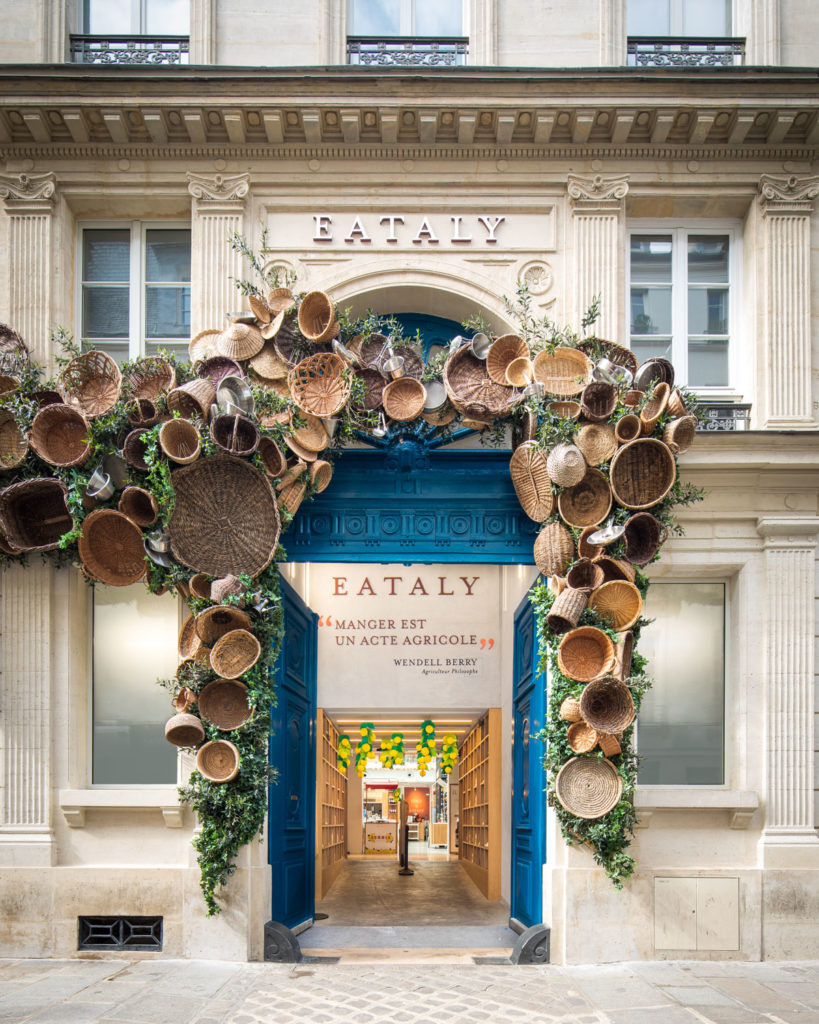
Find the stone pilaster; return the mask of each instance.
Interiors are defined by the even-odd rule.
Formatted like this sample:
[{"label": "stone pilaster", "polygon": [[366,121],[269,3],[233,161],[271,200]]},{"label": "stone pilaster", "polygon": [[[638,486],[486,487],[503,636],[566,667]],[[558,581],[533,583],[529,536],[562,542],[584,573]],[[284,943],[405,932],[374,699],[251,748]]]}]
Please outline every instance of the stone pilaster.
[{"label": "stone pilaster", "polygon": [[51,173],[40,174],[0,175],[0,194],[9,218],[9,247],[8,254],[9,296],[8,323],[23,337],[34,357],[44,365],[49,366],[48,341],[53,294],[54,240],[54,208],[56,192],[55,175]]},{"label": "stone pilaster", "polygon": [[192,291],[191,299],[192,319],[192,337],[201,330],[225,326],[225,313],[240,305],[240,298],[231,279],[242,277],[244,270],[240,256],[231,249],[227,239],[235,232],[243,233],[245,201],[249,191],[249,178],[248,174],[208,176],[188,173],[189,189],[192,196]]},{"label": "stone pilaster", "polygon": [[814,429],[816,425],[811,402],[811,381],[810,220],[814,200],[819,193],[819,176],[781,178],[763,174],[759,183],[762,233],[761,288],[762,302],[763,376],[761,400],[761,426],[768,428],[793,429]]},{"label": "stone pilaster", "polygon": [[819,854],[815,830],[813,799],[814,779],[814,652],[816,621],[814,604],[816,544],[819,531],[819,517],[773,518],[758,520],[757,529],[763,539],[765,564],[763,600],[766,628],[763,690],[766,729],[765,774],[765,823],[762,840],[763,847],[814,846]]},{"label": "stone pilaster", "polygon": [[572,322],[576,329],[580,329],[580,321],[596,294],[601,296],[600,316],[593,331],[600,336],[624,344],[621,297],[625,287],[625,200],[628,190],[628,176],[606,177],[600,175],[585,177],[569,174],[568,179],[568,192],[572,210]]},{"label": "stone pilaster", "polygon": [[52,865],[53,838],[51,828],[52,758],[51,689],[52,633],[52,567],[34,561],[28,567],[11,566],[3,572],[0,605],[2,700],[0,715],[0,864],[29,867]]},{"label": "stone pilaster", "polygon": [[189,57],[191,65],[208,65],[216,63],[216,0],[192,0],[190,14],[190,52]]}]

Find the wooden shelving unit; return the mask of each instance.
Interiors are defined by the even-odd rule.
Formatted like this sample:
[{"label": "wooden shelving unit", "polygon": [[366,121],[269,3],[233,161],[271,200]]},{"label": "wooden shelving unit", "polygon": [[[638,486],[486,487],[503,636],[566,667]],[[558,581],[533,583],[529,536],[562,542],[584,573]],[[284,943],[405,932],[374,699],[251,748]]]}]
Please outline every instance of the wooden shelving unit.
[{"label": "wooden shelving unit", "polygon": [[459,861],[488,900],[500,900],[501,810],[501,764],[500,749],[501,709],[489,709],[463,741],[459,756],[460,802]]},{"label": "wooden shelving unit", "polygon": [[317,713],[317,777],[318,781],[316,803],[316,899],[322,899],[333,883],[347,854],[346,828],[347,810],[347,778],[337,767],[337,755],[339,732],[320,708]]}]

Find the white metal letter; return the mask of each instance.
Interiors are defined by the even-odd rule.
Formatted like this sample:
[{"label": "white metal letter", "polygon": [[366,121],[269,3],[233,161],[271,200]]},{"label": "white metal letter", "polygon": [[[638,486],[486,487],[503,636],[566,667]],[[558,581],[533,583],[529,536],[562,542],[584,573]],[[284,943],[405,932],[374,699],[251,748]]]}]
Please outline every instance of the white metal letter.
[{"label": "white metal letter", "polygon": [[389,233],[386,239],[387,243],[397,243],[398,239],[395,233],[395,228],[396,224],[404,224],[404,219],[402,216],[394,215],[384,215],[379,222],[380,224],[389,223]]},{"label": "white metal letter", "polygon": [[313,241],[332,241],[332,233],[331,228],[332,220],[329,214],[314,214],[315,229],[313,237]]},{"label": "white metal letter", "polygon": [[452,243],[456,243],[467,244],[472,242],[472,235],[464,236],[461,235],[461,222],[463,218],[460,216],[452,216],[451,220],[453,224],[453,233],[451,239]]},{"label": "white metal letter", "polygon": [[429,244],[438,244],[439,240],[430,225],[428,217],[425,216],[422,221],[417,234],[412,240],[413,244],[422,244],[425,236]]},{"label": "white metal letter", "polygon": [[478,218],[479,222],[483,224],[490,236],[485,240],[486,244],[497,244],[497,239],[495,236],[495,232],[501,223],[505,222],[505,216],[494,217],[494,225],[489,223],[493,218],[486,216],[479,216]]},{"label": "white metal letter", "polygon": [[363,226],[360,215],[356,215],[352,226],[349,233],[344,240],[347,243],[354,243],[357,236],[362,243],[369,243],[373,240],[367,233]]}]

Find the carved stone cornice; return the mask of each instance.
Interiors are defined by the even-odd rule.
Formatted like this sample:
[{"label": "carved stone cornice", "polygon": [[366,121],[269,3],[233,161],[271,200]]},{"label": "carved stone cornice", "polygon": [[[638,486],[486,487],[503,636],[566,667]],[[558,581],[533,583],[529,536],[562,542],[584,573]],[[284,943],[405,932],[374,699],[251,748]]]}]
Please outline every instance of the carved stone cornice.
[{"label": "carved stone cornice", "polygon": [[628,175],[605,177],[601,174],[590,177],[569,174],[567,180],[567,190],[573,209],[578,213],[617,212],[623,209],[624,201],[629,189]]},{"label": "carved stone cornice", "polygon": [[780,212],[802,212],[809,213],[813,208],[813,202],[819,194],[819,176],[800,177],[796,176],[784,177],[763,174],[759,181],[760,202],[764,211]]},{"label": "carved stone cornice", "polygon": [[54,202],[56,194],[56,175],[52,172],[38,174],[0,175],[0,196],[5,202],[7,208],[29,209],[34,211],[35,207],[40,207],[50,209]]},{"label": "carved stone cornice", "polygon": [[231,175],[205,175],[188,172],[188,190],[193,197],[203,203],[233,203],[242,205],[249,192],[249,177],[247,173]]}]

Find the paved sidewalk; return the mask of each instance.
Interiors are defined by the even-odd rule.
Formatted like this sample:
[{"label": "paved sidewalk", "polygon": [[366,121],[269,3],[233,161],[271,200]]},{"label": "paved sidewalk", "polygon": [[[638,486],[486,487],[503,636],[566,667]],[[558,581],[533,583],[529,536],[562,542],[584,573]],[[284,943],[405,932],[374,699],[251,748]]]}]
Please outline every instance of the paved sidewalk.
[{"label": "paved sidewalk", "polygon": [[338,1024],[513,1024],[707,1024],[819,1024],[819,963],[756,964],[673,962],[574,967],[448,966],[433,964],[309,964],[293,966],[174,960],[109,961],[0,960],[0,1022],[56,1024]]}]

